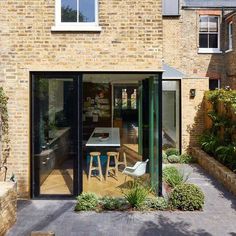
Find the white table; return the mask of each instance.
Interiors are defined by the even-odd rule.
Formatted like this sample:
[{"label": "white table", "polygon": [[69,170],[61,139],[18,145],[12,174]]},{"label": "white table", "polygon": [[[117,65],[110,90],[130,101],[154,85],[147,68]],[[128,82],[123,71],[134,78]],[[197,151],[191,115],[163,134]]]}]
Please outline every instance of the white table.
[{"label": "white table", "polygon": [[[99,127],[95,128],[89,139],[86,144],[86,147],[120,147],[120,135],[119,128],[112,128],[102,127]],[[100,134],[104,133],[108,133],[109,135],[108,139],[103,141],[100,140],[99,137],[94,137],[96,133],[98,136],[99,132]]]}]

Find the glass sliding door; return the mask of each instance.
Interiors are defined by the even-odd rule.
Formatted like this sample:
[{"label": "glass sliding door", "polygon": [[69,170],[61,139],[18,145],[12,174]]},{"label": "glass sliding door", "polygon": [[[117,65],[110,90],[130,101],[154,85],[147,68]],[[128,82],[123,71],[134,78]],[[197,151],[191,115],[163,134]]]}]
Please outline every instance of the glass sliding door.
[{"label": "glass sliding door", "polygon": [[154,189],[155,189],[157,194],[161,195],[162,187],[162,177],[161,179],[162,171],[162,111],[162,84],[161,73],[155,76],[151,76],[147,79],[143,80],[140,86],[141,94],[141,100],[140,107],[142,111],[139,118],[140,120],[140,125],[142,128],[142,139],[139,140],[139,143],[142,143],[142,150],[143,160],[149,159],[149,169],[151,184]]},{"label": "glass sliding door", "polygon": [[77,172],[76,165],[77,167],[78,145],[78,83],[77,78],[68,76],[69,77],[54,77],[34,76],[32,83],[32,146],[33,180],[33,196],[44,195],[73,195],[76,191],[77,185],[74,179]]},{"label": "glass sliding door", "polygon": [[143,92],[142,83],[140,80],[138,90],[138,128],[139,126],[138,133],[138,151],[139,155],[142,155],[143,153],[143,128],[142,130],[143,122],[143,114],[142,112],[143,108],[142,104],[143,98]]},{"label": "glass sliding door", "polygon": [[160,75],[159,76],[151,77],[149,80],[149,150],[150,166],[150,170],[151,182],[152,186],[160,196],[162,189],[162,181],[161,177],[162,173],[162,119],[161,109],[162,103],[162,83]]}]

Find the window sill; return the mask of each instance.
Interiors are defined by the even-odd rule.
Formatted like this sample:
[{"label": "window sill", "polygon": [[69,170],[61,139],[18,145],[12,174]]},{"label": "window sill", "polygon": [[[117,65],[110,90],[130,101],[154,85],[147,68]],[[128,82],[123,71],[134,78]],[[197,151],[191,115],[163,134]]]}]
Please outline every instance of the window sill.
[{"label": "window sill", "polygon": [[212,48],[213,49],[209,48],[199,48],[198,51],[199,54],[220,54],[223,52],[221,50]]},{"label": "window sill", "polygon": [[199,54],[219,54],[223,52],[221,50],[212,48],[213,49],[209,48],[199,48],[198,51]]},{"label": "window sill", "polygon": [[52,26],[51,29],[52,32],[101,32],[102,28],[99,26]]},{"label": "window sill", "polygon": [[231,49],[226,50],[225,53],[228,53],[233,51],[232,47]]}]

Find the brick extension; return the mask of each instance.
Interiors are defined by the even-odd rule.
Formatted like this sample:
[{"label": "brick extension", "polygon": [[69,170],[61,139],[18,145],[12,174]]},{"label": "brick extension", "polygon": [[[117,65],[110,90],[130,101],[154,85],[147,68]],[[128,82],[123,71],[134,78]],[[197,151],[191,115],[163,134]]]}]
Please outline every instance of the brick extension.
[{"label": "brick extension", "polygon": [[[10,99],[8,104],[11,147],[10,157],[8,161],[8,178],[13,172],[18,179],[18,192],[20,197],[29,197],[30,189],[30,96],[30,71],[129,71],[152,70],[156,71],[162,69],[162,59],[168,64],[185,73],[187,78],[182,80],[182,137],[183,151],[196,143],[196,135],[204,129],[202,125],[201,102],[204,91],[208,89],[208,77],[225,79],[228,84],[230,78],[235,78],[235,51],[227,54],[228,62],[223,59],[223,54],[198,54],[197,50],[198,44],[198,10],[181,10],[181,16],[176,18],[168,17],[162,18],[162,0],[138,1],[115,0],[99,0],[99,22],[102,32],[52,32],[51,28],[54,24],[55,17],[54,12],[55,0],[50,1],[40,0],[24,0],[20,1],[10,0],[0,2],[0,19],[1,25],[0,44],[0,86],[3,86]],[[223,62],[234,65],[227,69],[228,79],[222,75],[224,66]],[[192,87],[196,89],[196,96],[193,100],[189,98],[189,91]]]}]

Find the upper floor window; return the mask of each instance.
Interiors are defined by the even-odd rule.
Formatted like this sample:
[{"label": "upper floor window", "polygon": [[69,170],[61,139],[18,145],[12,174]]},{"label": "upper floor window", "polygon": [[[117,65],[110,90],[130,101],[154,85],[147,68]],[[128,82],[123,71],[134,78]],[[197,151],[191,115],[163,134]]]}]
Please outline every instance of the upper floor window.
[{"label": "upper floor window", "polygon": [[220,42],[219,23],[219,16],[207,16],[203,15],[205,16],[200,16],[199,38],[199,52],[204,53],[215,53],[220,52]]},{"label": "upper floor window", "polygon": [[228,50],[232,50],[233,48],[233,25],[232,21],[228,23]]},{"label": "upper floor window", "polygon": [[55,27],[53,27],[53,30],[64,31],[74,31],[72,30],[79,31],[93,31],[100,30],[99,26],[98,25],[98,0],[56,0],[55,15],[56,19],[55,20]]},{"label": "upper floor window", "polygon": [[163,5],[162,10],[163,17],[164,16],[179,16],[179,0],[162,0],[162,7]]}]

